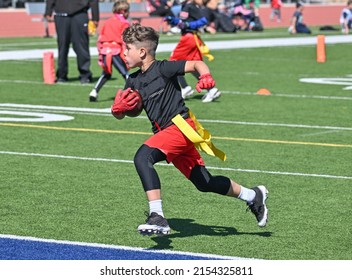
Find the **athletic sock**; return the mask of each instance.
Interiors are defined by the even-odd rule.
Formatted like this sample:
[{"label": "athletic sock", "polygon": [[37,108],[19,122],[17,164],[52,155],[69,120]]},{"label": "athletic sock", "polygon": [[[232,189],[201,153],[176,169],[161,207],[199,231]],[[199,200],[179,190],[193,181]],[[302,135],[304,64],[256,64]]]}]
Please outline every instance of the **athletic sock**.
[{"label": "athletic sock", "polygon": [[154,212],[158,214],[163,217],[164,217],[164,216],[162,208],[162,200],[152,200],[154,201],[149,201],[149,209],[150,209],[149,213],[150,215],[153,211]]},{"label": "athletic sock", "polygon": [[238,198],[244,201],[248,202],[252,202],[254,199],[256,195],[255,191],[252,189],[246,188],[242,186],[240,186],[241,188],[240,194],[239,194]]}]

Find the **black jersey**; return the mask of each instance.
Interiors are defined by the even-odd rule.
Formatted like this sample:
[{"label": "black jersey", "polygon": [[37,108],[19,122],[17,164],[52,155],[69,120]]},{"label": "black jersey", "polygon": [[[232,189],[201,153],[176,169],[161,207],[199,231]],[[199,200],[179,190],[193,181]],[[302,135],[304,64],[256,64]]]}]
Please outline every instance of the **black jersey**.
[{"label": "black jersey", "polygon": [[182,10],[180,14],[180,19],[181,19],[188,22],[195,21],[200,19],[205,16],[204,15],[202,9],[197,5],[193,3],[188,3],[182,7]]},{"label": "black jersey", "polygon": [[145,72],[139,70],[129,76],[126,82],[125,89],[129,87],[134,90],[138,90],[143,100],[143,107],[152,125],[152,129],[154,133],[167,127],[172,124],[171,119],[178,114],[182,115],[188,113],[188,109],[186,106],[181,94],[181,89],[178,82],[177,76],[185,74],[184,70],[186,61],[169,61],[165,60],[161,61],[156,60]]},{"label": "black jersey", "polygon": [[[181,11],[180,14],[180,19],[183,21],[189,22],[196,21],[206,16],[203,10],[197,5],[193,3],[187,3],[187,4],[183,6]],[[181,30],[181,34],[190,33],[192,33],[196,30],[189,28]]]},{"label": "black jersey", "polygon": [[58,14],[62,16],[71,16],[78,13],[83,12],[87,12],[89,8],[91,8],[92,18],[93,21],[99,21],[99,1],[97,0],[47,0],[46,2],[46,6],[45,15],[51,16],[54,10],[56,14]]}]

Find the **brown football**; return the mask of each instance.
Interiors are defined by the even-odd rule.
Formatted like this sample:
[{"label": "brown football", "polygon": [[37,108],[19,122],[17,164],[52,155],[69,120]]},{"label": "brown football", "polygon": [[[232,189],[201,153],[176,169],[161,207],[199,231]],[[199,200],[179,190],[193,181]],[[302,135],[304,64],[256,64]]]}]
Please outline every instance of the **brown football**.
[{"label": "brown football", "polygon": [[126,111],[125,115],[126,114],[129,117],[136,117],[140,115],[143,110],[143,104],[141,96],[137,90],[136,91],[132,91],[128,94],[136,94],[138,98],[138,102],[137,103],[132,110]]}]

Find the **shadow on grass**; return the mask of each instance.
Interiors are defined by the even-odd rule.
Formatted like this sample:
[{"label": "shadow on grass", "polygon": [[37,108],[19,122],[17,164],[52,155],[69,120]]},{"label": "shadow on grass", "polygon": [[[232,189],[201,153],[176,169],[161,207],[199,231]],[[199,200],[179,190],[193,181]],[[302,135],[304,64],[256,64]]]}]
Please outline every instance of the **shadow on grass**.
[{"label": "shadow on grass", "polygon": [[195,223],[193,219],[168,219],[169,224],[171,228],[171,235],[151,237],[151,239],[157,243],[154,246],[148,249],[171,249],[174,247],[170,244],[172,243],[172,239],[189,237],[201,235],[210,236],[228,236],[251,235],[265,237],[271,237],[273,233],[268,231],[252,232],[241,232],[237,231],[234,227],[212,226]]}]

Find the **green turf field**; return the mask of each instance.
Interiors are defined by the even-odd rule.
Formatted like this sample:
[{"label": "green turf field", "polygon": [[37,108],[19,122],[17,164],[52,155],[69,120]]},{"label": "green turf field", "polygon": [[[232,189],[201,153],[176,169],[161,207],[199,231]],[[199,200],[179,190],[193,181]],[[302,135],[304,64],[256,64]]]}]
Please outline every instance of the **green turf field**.
[{"label": "green turf field", "polygon": [[[151,133],[150,125],[145,116],[118,121],[108,113],[117,89],[123,86],[122,80],[115,70],[113,80],[107,83],[100,93],[99,103],[88,103],[88,94],[94,85],[81,85],[78,80],[75,59],[70,60],[70,82],[62,85],[44,85],[42,81],[42,63],[40,59],[0,61],[0,233],[45,238],[122,245],[158,249],[164,249],[250,258],[299,260],[303,259],[352,260],[352,225],[350,216],[352,201],[352,92],[344,89],[351,83],[350,44],[327,45],[327,63],[316,63],[315,46],[261,48],[211,51],[216,59],[208,63],[219,88],[224,92],[218,101],[208,104],[201,103],[201,93],[185,101],[204,126],[212,132],[214,144],[228,154],[225,162],[203,154],[211,173],[225,175],[248,187],[260,184],[266,185],[269,191],[269,221],[266,228],[258,228],[254,217],[241,201],[212,194],[199,193],[172,165],[157,165],[162,184],[164,211],[172,229],[171,235],[164,237],[141,237],[135,229],[146,219],[144,213],[148,208],[144,193],[132,162],[136,150]],[[56,48],[55,39],[27,38],[10,39],[0,38],[0,50]],[[210,39],[242,39],[286,36],[286,30],[273,30],[262,33],[244,33],[233,35],[218,34]],[[41,122],[26,121],[27,116],[14,114],[23,112],[34,115],[42,113],[72,116],[73,120]],[[303,78],[345,79],[344,84],[318,84],[299,82]],[[96,57],[92,58],[92,70],[96,78],[101,74]],[[259,88],[268,88],[272,93],[269,97],[255,94]],[[161,42],[178,41],[175,37],[162,37]],[[168,58],[169,53],[159,53],[158,59]],[[187,76],[191,85],[196,85],[193,77]],[[23,118],[21,122],[4,118]]]}]

